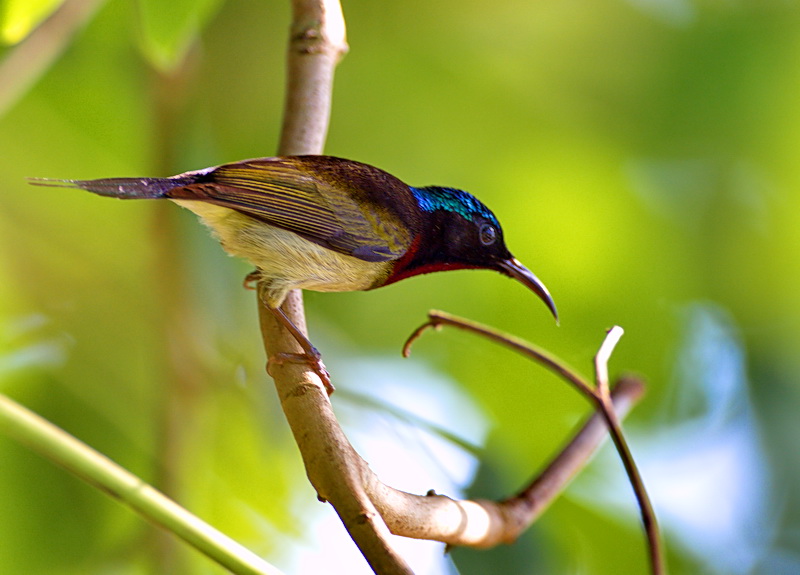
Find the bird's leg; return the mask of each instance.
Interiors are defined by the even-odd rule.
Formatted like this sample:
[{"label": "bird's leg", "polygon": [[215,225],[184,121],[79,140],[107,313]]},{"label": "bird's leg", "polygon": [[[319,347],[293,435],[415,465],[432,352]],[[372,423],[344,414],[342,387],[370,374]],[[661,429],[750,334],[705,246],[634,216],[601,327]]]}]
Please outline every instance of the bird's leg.
[{"label": "bird's leg", "polygon": [[324,364],[321,359],[321,354],[313,345],[310,341],[294,324],[280,307],[274,307],[267,305],[267,309],[269,309],[282,325],[286,328],[304,350],[305,354],[287,353],[278,353],[268,359],[267,371],[272,364],[282,364],[286,362],[301,363],[308,363],[319,376],[328,394],[331,395],[335,389],[331,381],[330,376]]},{"label": "bird's leg", "polygon": [[[307,363],[319,376],[328,394],[331,395],[335,390],[327,370],[321,359],[321,354],[310,341],[294,324],[280,307],[274,307],[263,297],[263,293],[259,293],[264,305],[290,333],[304,350],[305,354],[300,354],[281,352],[276,354],[268,359],[267,366],[268,374],[271,365],[275,364],[279,365],[287,362],[300,363]],[[262,279],[260,272],[257,268],[245,277],[243,284],[246,289],[253,290],[258,289],[258,282]]]}]

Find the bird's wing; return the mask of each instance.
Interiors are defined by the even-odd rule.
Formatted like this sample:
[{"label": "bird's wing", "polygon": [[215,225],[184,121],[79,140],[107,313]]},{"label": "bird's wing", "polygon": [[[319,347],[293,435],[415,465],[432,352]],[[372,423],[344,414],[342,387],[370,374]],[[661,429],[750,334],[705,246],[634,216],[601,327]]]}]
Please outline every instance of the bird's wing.
[{"label": "bird's wing", "polygon": [[327,248],[368,261],[388,261],[397,259],[405,253],[411,243],[411,232],[381,205],[357,200],[362,194],[348,182],[332,181],[306,168],[303,163],[291,158],[270,158],[223,165],[212,170],[197,172],[195,183],[170,190],[166,196],[175,199],[202,200],[232,209],[280,228],[288,230]]}]

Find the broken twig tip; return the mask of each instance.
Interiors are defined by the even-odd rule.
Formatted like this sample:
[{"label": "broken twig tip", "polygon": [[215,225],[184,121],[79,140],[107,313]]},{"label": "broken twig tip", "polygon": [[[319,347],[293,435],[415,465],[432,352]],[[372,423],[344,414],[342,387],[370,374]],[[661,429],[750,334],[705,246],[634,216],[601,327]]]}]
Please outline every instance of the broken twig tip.
[{"label": "broken twig tip", "polygon": [[411,348],[413,344],[422,334],[425,330],[432,326],[431,322],[426,322],[420,326],[408,337],[403,346],[402,351],[402,355],[404,358],[408,358],[411,352]]},{"label": "broken twig tip", "polygon": [[404,358],[409,358],[411,351],[411,347],[416,340],[428,329],[433,329],[437,331],[441,330],[443,324],[448,322],[449,318],[452,317],[445,313],[437,310],[431,310],[428,314],[428,321],[417,328],[407,339],[402,348],[402,354]]},{"label": "broken twig tip", "polygon": [[595,365],[596,383],[601,396],[607,397],[609,393],[608,380],[608,362],[613,351],[625,331],[619,326],[614,326],[607,331],[606,336],[599,349],[595,357]]}]

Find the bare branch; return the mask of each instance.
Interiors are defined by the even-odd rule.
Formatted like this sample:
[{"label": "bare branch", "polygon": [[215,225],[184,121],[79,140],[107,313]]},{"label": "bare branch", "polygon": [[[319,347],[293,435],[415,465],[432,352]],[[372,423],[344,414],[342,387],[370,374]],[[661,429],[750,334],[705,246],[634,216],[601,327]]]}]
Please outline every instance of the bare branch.
[{"label": "bare branch", "polygon": [[[607,430],[603,416],[595,413],[575,436],[532,482],[517,495],[503,501],[475,500],[455,500],[444,495],[418,496],[395,490],[383,484],[373,475],[368,486],[369,493],[393,533],[414,538],[438,540],[453,545],[486,548],[515,541],[541,514],[583,467],[605,438]],[[619,381],[613,392],[614,406],[623,417],[644,393],[644,386],[638,379],[624,378]]]},{"label": "bare branch", "polygon": [[414,331],[407,341],[403,349],[403,354],[408,356],[411,344],[429,327],[438,328],[443,325],[448,325],[478,334],[528,356],[559,375],[571,384],[596,406],[600,415],[605,421],[634,491],[641,513],[642,521],[647,539],[651,568],[654,575],[661,575],[666,572],[658,525],[655,513],[641,477],[621,428],[621,425],[609,392],[607,362],[613,350],[623,333],[622,328],[616,326],[608,332],[595,358],[595,366],[597,377],[595,388],[566,365],[562,361],[526,342],[483,325],[439,311],[430,311],[427,322]]},{"label": "bare branch", "polygon": [[614,326],[608,333],[595,358],[596,386],[596,395],[601,405],[600,409],[607,422],[611,436],[627,474],[640,508],[642,521],[648,543],[648,550],[650,558],[651,569],[654,575],[661,575],[667,572],[656,515],[642,478],[623,432],[619,418],[611,402],[608,389],[608,369],[607,364],[613,350],[623,333],[622,327]]},{"label": "bare branch", "polygon": [[[363,471],[368,467],[355,452],[336,421],[326,392],[318,375],[303,364],[284,363],[274,365],[271,370],[282,406],[304,460],[308,476],[320,499],[330,501],[356,543],[375,572],[383,574],[408,574],[412,571],[388,543],[390,532],[365,491]],[[293,14],[288,55],[286,103],[279,155],[322,154],[328,126],[334,70],[337,63],[347,50],[344,19],[338,0],[292,0]],[[298,353],[302,351],[294,337],[281,327],[258,297],[260,325],[268,358],[280,353]],[[293,290],[281,308],[302,333],[307,333],[301,293]]]},{"label": "bare branch", "polygon": [[474,333],[496,342],[533,359],[569,382],[583,395],[596,404],[596,396],[593,389],[586,381],[564,362],[545,351],[521,339],[469,320],[438,310],[431,310],[428,315],[428,321],[414,331],[404,344],[402,353],[407,358],[410,354],[411,346],[427,328],[438,329],[442,326],[446,325]]},{"label": "bare branch", "polygon": [[[411,344],[426,328],[450,325],[472,331],[535,359],[571,383],[602,412],[592,417],[580,433],[531,485],[506,501],[457,501],[441,495],[416,496],[385,486],[355,452],[337,422],[320,378],[304,364],[276,364],[272,371],[280,401],[301,452],[311,482],[322,500],[330,501],[375,573],[411,573],[409,568],[388,543],[388,533],[442,541],[451,544],[484,547],[514,540],[546,507],[590,457],[604,436],[602,419],[619,431],[613,400],[621,402],[617,407],[623,413],[642,393],[641,383],[619,383],[612,401],[606,380],[604,396],[563,362],[525,342],[480,325],[439,312],[431,312],[428,322],[414,333],[403,350],[407,356]],[[295,0],[289,56],[287,102],[279,154],[321,154],[328,123],[333,72],[338,59],[345,53],[344,22],[338,2],[330,0]],[[278,325],[273,314],[259,301],[259,314],[265,348],[269,357],[279,353],[300,353],[296,339]],[[300,292],[292,292],[282,307],[293,323],[306,333]],[[618,443],[622,433],[615,434]]]},{"label": "bare branch", "polygon": [[[608,429],[604,417],[601,413],[594,413],[580,431],[558,454],[535,480],[515,498],[524,501],[523,511],[530,513],[526,526],[530,525],[546,508],[551,501],[559,494],[573,477],[587,464],[591,457],[607,436]],[[623,377],[617,381],[611,393],[614,410],[618,417],[624,418],[645,393],[645,385],[636,377]]]}]

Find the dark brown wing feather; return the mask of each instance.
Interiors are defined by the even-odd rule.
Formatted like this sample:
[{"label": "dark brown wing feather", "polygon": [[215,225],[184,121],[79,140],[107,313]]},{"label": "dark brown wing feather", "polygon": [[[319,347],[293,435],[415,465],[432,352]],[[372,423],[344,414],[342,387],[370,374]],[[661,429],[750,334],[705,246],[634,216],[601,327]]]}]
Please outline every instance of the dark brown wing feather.
[{"label": "dark brown wing feather", "polygon": [[186,174],[193,177],[194,183],[169,190],[165,196],[175,199],[202,200],[233,209],[277,227],[283,228],[330,249],[368,261],[387,261],[397,259],[404,255],[416,233],[413,198],[408,186],[382,170],[348,160],[322,156],[300,156],[294,157],[257,159],[223,165],[213,169]]}]

